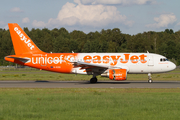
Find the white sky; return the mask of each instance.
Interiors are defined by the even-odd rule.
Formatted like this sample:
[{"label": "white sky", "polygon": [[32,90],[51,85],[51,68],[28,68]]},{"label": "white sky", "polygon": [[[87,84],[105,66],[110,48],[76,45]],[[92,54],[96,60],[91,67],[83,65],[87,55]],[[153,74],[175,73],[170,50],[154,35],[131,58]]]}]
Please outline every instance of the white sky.
[{"label": "white sky", "polygon": [[29,29],[36,28],[40,28],[40,29],[45,27],[50,29],[57,28],[65,27],[68,31],[79,30],[83,31],[86,33],[97,31],[101,31],[103,29],[109,29],[118,28],[124,33],[134,35],[132,34],[142,33],[146,31],[163,31],[166,29],[173,29],[174,32],[180,30],[180,17],[179,10],[180,0],[2,0],[0,6],[0,28],[8,28],[6,23],[18,23],[22,27],[28,27]]}]

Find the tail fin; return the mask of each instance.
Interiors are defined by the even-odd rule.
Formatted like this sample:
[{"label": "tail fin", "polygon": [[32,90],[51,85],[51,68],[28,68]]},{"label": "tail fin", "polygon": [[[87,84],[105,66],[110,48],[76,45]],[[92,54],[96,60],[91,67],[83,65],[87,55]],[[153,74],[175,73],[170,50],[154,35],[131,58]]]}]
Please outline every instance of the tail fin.
[{"label": "tail fin", "polygon": [[29,54],[36,54],[45,53],[41,51],[28,36],[20,27],[17,23],[10,23],[8,24],[12,40],[15,52],[16,55]]}]

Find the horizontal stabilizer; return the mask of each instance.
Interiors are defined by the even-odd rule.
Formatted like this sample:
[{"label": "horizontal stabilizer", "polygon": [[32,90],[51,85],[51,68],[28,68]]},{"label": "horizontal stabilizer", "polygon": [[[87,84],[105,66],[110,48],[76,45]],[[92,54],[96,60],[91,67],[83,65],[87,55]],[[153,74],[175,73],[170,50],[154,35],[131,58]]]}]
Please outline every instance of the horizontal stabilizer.
[{"label": "horizontal stabilizer", "polygon": [[24,63],[30,62],[32,60],[30,58],[26,58],[15,56],[6,56],[5,59],[6,61],[8,58],[12,58],[12,59],[20,61]]}]

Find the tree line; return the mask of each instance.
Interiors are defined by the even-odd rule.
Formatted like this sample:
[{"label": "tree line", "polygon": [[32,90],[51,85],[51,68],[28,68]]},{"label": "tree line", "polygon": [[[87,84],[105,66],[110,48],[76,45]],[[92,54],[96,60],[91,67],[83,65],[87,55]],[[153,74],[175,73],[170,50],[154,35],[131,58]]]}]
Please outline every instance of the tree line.
[{"label": "tree line", "polygon": [[[180,65],[180,31],[175,32],[171,29],[166,29],[161,32],[156,32],[152,31],[141,33],[134,35],[125,34],[121,32],[119,28],[109,29],[106,30],[102,29],[99,33],[98,31],[94,32],[85,33],[81,31],[76,30],[69,32],[64,28],[57,29],[57,28],[50,30],[46,28],[40,29],[33,29],[29,30],[26,26],[24,30],[26,33],[42,51],[46,52],[61,53],[75,52],[80,53],[100,52],[104,53],[113,52],[119,53],[117,52],[145,52],[149,51],[151,53],[155,53],[163,55],[174,62],[178,65]],[[15,54],[14,51],[9,31],[10,30],[0,29],[0,65],[15,65],[12,63],[6,62],[4,59],[5,56]]]}]

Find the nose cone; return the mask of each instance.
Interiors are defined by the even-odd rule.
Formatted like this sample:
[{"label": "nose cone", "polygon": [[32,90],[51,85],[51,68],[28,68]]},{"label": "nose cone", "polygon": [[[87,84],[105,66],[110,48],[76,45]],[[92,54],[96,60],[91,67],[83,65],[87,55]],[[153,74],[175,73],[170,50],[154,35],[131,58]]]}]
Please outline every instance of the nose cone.
[{"label": "nose cone", "polygon": [[170,70],[171,71],[177,68],[176,67],[176,66],[172,61],[169,66]]}]

